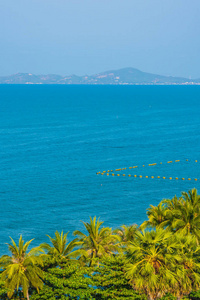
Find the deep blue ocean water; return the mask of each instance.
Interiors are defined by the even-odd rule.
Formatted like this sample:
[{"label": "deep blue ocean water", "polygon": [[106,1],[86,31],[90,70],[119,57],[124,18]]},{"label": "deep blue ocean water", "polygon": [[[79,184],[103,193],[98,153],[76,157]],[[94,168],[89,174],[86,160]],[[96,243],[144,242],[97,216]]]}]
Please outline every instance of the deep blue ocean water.
[{"label": "deep blue ocean water", "polygon": [[[88,221],[89,216],[100,216],[105,226],[109,226],[114,228],[123,224],[141,223],[146,217],[146,210],[150,204],[156,205],[164,198],[172,198],[176,193],[179,197],[182,191],[187,191],[192,188],[199,188],[200,181],[189,181],[126,177],[118,177],[95,175],[99,171],[150,163],[163,162],[163,164],[149,167],[143,167],[124,172],[132,174],[144,175],[200,178],[200,86],[67,86],[55,85],[47,86],[0,85],[0,212],[1,216],[0,245],[0,254],[6,253],[7,249],[5,243],[9,242],[9,236],[17,239],[21,233],[25,239],[35,238],[33,245],[37,245],[44,241],[48,241],[46,234],[53,235],[56,230],[70,231],[70,239],[75,229],[83,230],[83,225],[79,220]],[[182,160],[179,164],[167,164],[166,161]]]}]

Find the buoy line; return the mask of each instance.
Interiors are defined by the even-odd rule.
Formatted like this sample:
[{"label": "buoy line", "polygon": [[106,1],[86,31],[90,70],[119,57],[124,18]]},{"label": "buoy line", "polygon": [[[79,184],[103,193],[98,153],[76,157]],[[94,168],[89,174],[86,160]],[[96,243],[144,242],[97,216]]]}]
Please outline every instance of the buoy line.
[{"label": "buoy line", "polygon": [[[162,162],[158,163],[152,163],[144,165],[138,166],[137,165],[135,166],[121,168],[99,172],[95,173],[98,175],[116,176],[131,177],[146,178],[150,178],[154,179],[155,178],[159,179],[180,180],[193,180],[197,181],[200,179],[195,178],[191,179],[193,178],[176,177],[172,177],[156,176],[149,176],[139,175],[133,174],[135,175],[129,174],[125,174],[115,173],[113,172],[117,172],[129,169],[133,169],[141,167],[147,167],[152,166],[161,165],[164,163]],[[185,159],[187,160],[181,160],[167,161],[166,164],[168,164],[182,162],[184,161],[189,162],[189,159]],[[196,163],[199,161],[197,160],[193,161]]]},{"label": "buoy line", "polygon": [[190,180],[188,181],[193,180],[198,181],[199,179],[195,178],[191,179],[193,178],[186,178],[176,177],[172,177],[156,176],[151,176],[139,175],[133,174],[135,175],[129,174],[121,174],[117,173],[119,174],[111,173],[101,173],[99,174],[98,172],[98,175],[116,176],[129,177],[147,178],[151,178],[153,179],[155,178],[160,179],[179,180]]}]

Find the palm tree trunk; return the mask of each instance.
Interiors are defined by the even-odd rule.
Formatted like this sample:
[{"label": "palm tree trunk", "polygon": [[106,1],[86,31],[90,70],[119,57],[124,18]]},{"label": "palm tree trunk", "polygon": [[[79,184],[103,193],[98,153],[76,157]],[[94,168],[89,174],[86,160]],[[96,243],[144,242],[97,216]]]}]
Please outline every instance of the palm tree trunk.
[{"label": "palm tree trunk", "polygon": [[154,300],[154,297],[152,293],[148,292],[148,300]]},{"label": "palm tree trunk", "polygon": [[27,295],[27,300],[29,300],[29,294],[27,289],[27,293],[26,297]]},{"label": "palm tree trunk", "polygon": [[94,252],[92,249],[91,261],[90,259],[89,267],[91,267],[93,262]]}]

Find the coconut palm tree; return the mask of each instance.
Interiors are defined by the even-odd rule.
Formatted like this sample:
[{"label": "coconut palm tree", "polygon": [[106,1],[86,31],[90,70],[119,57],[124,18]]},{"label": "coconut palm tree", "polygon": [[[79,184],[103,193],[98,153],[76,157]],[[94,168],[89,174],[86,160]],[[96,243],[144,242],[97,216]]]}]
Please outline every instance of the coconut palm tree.
[{"label": "coconut palm tree", "polygon": [[178,209],[180,204],[183,202],[183,198],[182,197],[178,198],[176,195],[171,199],[165,199],[160,202],[165,206],[166,210],[173,211]]},{"label": "coconut palm tree", "polygon": [[179,231],[185,234],[194,234],[199,242],[200,240],[200,197],[197,193],[197,189],[193,189],[187,193],[186,192],[182,193],[182,197],[178,198],[175,195],[171,200],[167,199],[162,201],[158,206],[152,206],[147,210],[148,220],[143,223],[140,228],[144,229],[148,227],[155,228],[165,228],[174,232]]},{"label": "coconut palm tree", "polygon": [[143,222],[143,223],[140,227],[141,229],[145,229],[149,227],[154,228],[163,228],[167,226],[168,224],[168,220],[166,217],[166,209],[164,203],[160,202],[157,206],[150,205],[150,207],[147,211],[148,220]]},{"label": "coconut palm tree", "polygon": [[182,196],[174,205],[173,201],[171,201],[165,202],[167,206],[166,211],[166,215],[168,219],[169,223],[168,223],[170,231],[177,232],[187,235],[191,234],[195,236],[198,242],[200,242],[200,197],[197,193],[197,189],[193,189],[188,192],[188,193],[184,192],[183,191]]},{"label": "coconut palm tree", "polygon": [[199,209],[200,207],[200,195],[197,194],[197,189],[194,188],[194,189],[188,191],[188,193],[186,192],[184,192],[183,191],[182,196],[184,200],[189,202],[195,207]]},{"label": "coconut palm tree", "polygon": [[177,281],[175,272],[173,270],[175,263],[176,255],[172,255],[177,247],[177,243],[174,241],[172,233],[168,231],[161,229],[156,229],[158,230],[136,232],[136,236],[134,241],[130,242],[129,246],[127,250],[127,260],[126,273],[127,277],[134,286],[136,290],[143,291],[147,294],[149,299],[155,299],[163,295],[174,287]]},{"label": "coconut palm tree", "polygon": [[112,234],[112,229],[107,227],[101,227],[103,223],[99,219],[99,217],[97,221],[96,216],[92,219],[90,216],[90,222],[83,222],[84,225],[86,230],[86,234],[80,231],[76,230],[73,234],[78,237],[80,242],[82,243],[79,254],[80,254],[80,260],[86,262],[90,261],[89,262],[89,266],[93,265],[96,259],[98,260],[97,264],[98,263],[100,258],[104,256],[110,255],[118,250],[119,246],[115,243],[120,240],[119,236],[115,234]]},{"label": "coconut palm tree", "polygon": [[199,242],[200,240],[200,220],[199,207],[198,207],[190,202],[186,200],[184,204],[179,206],[179,210],[177,210],[171,224],[171,228],[175,231],[177,232],[178,231],[182,233],[187,235],[191,234],[195,236]]},{"label": "coconut palm tree", "polygon": [[136,231],[138,230],[138,225],[134,224],[135,225],[128,225],[130,226],[123,225],[119,228],[114,230],[113,233],[117,233],[115,234],[119,235],[120,239],[121,239],[121,243],[125,245],[126,244],[129,242],[134,240]]},{"label": "coconut palm tree", "polygon": [[75,239],[68,243],[67,237],[68,233],[63,234],[63,230],[60,234],[57,230],[55,233],[55,237],[53,238],[48,235],[47,235],[49,238],[52,244],[52,246],[47,243],[45,243],[41,244],[41,247],[47,251],[47,258],[50,258],[53,263],[66,262],[66,260],[68,260],[77,256],[79,252],[78,251],[78,250],[73,251],[75,247],[76,247],[82,243],[77,240],[79,239]]},{"label": "coconut palm tree", "polygon": [[43,287],[43,283],[42,278],[43,278],[43,274],[42,270],[37,266],[42,264],[42,259],[41,255],[42,251],[41,247],[32,248],[28,253],[28,248],[33,239],[25,243],[20,235],[18,246],[11,237],[12,244],[8,244],[8,247],[11,253],[11,256],[7,255],[2,256],[0,260],[0,266],[3,270],[1,279],[5,282],[5,286],[9,289],[8,297],[11,298],[15,290],[22,289],[24,296],[29,300],[29,288],[32,287],[36,288],[38,291]]}]

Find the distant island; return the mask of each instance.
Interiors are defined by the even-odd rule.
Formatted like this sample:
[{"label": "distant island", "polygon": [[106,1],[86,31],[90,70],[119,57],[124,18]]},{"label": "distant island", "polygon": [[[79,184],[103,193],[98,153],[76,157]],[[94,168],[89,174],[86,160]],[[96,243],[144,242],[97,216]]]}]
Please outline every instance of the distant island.
[{"label": "distant island", "polygon": [[78,76],[76,75],[64,76],[52,74],[44,75],[37,75],[26,73],[18,73],[13,75],[5,76],[0,76],[0,84],[64,84],[68,85],[73,84],[96,85],[200,85],[200,79],[191,79],[179,77],[167,76],[158,75],[144,72],[134,68],[122,68],[124,69],[114,70],[108,71],[89,76]]}]

